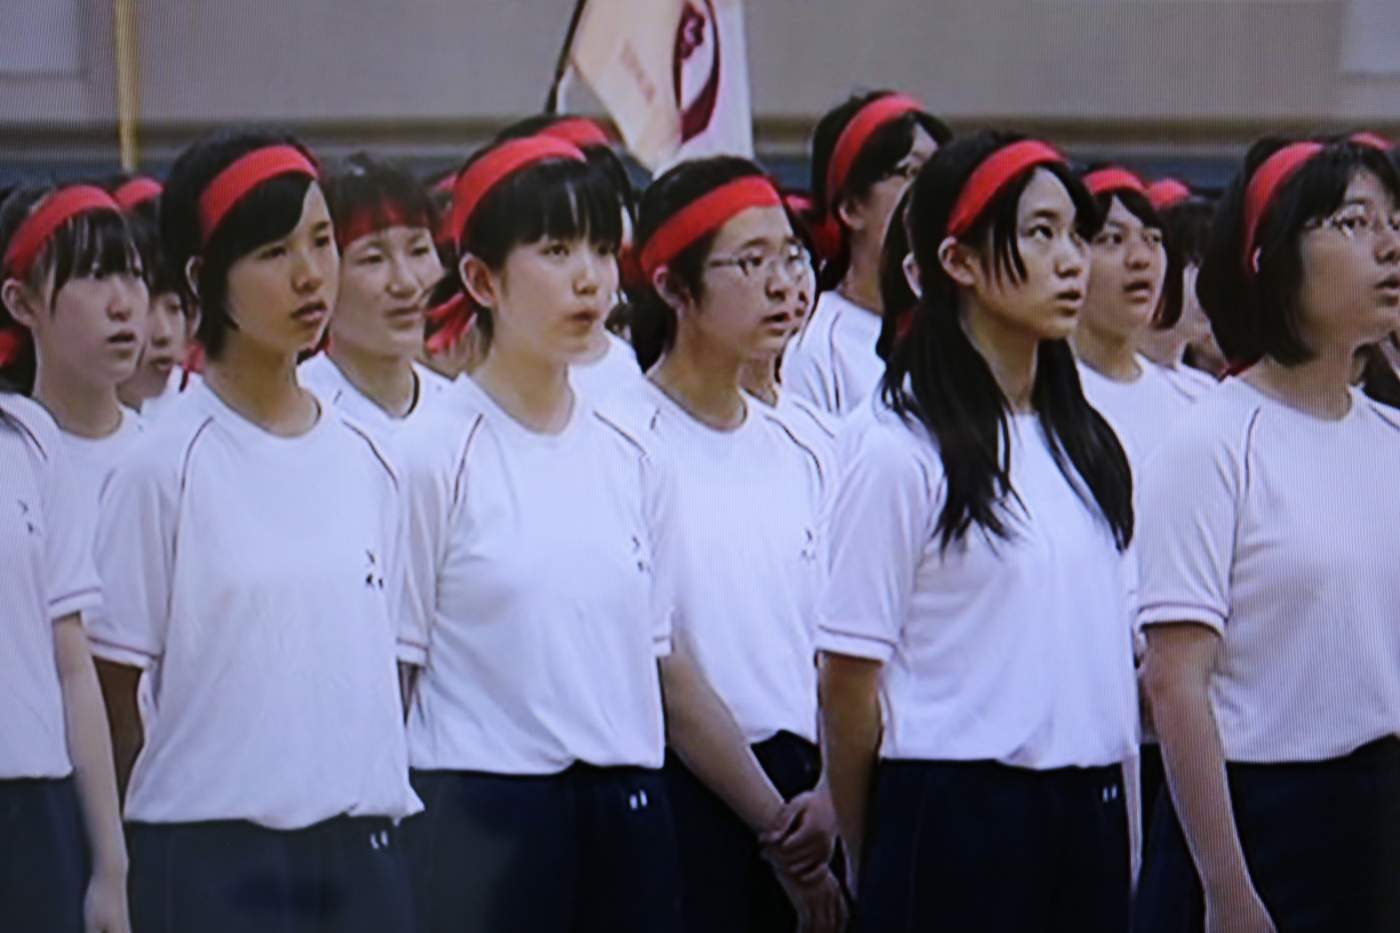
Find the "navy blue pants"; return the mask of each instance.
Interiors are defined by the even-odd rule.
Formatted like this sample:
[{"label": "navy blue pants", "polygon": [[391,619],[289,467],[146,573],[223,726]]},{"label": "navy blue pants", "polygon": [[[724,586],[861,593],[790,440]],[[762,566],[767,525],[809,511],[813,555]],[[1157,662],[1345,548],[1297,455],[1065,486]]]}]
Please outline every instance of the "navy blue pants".
[{"label": "navy blue pants", "polygon": [[[1317,763],[1259,765],[1228,763],[1227,773],[1237,828],[1251,877],[1280,933],[1393,933],[1400,930],[1400,740],[1392,738],[1368,744],[1345,758]],[[1134,929],[1143,933],[1197,933],[1203,929],[1204,913],[1202,890],[1169,794],[1163,789],[1148,836],[1148,855],[1134,905]]]},{"label": "navy blue pants", "polygon": [[72,778],[64,779],[21,779],[0,781],[0,928],[9,933],[80,933],[83,929],[83,904],[89,871],[88,850]]},{"label": "navy blue pants", "polygon": [[578,764],[557,775],[516,776],[469,772],[412,772],[412,781],[427,810],[403,823],[423,933],[680,933],[680,893],[675,838],[665,784],[659,771],[637,768],[601,768]]},{"label": "navy blue pants", "polygon": [[127,834],[130,862],[130,903],[134,933],[416,933],[408,869],[389,819],[338,817],[297,831],[271,830],[242,820],[175,824],[128,823]]},{"label": "navy blue pants", "polygon": [[[685,933],[783,933],[796,929],[797,916],[761,851],[754,833],[674,756],[668,753],[665,774],[675,821],[680,854]],[[761,766],[785,800],[812,789],[819,779],[822,766],[817,746],[789,732],[782,732],[752,747]]]},{"label": "navy blue pants", "polygon": [[855,912],[861,933],[918,933],[947,930],[967,933],[1124,933],[1128,928],[1131,879],[1128,824],[1121,766],[1038,772],[991,762],[884,761],[878,764]]}]

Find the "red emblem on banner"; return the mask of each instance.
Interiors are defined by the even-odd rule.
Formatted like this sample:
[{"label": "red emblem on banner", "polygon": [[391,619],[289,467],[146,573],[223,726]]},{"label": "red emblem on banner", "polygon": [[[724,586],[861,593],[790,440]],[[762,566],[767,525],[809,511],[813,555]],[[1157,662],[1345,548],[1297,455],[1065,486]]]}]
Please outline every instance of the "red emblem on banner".
[{"label": "red emblem on banner", "polygon": [[709,126],[716,107],[721,73],[721,57],[719,27],[712,0],[687,0],[678,26],[673,61],[673,77],[677,106],[681,116],[681,139],[684,143],[704,132]]}]

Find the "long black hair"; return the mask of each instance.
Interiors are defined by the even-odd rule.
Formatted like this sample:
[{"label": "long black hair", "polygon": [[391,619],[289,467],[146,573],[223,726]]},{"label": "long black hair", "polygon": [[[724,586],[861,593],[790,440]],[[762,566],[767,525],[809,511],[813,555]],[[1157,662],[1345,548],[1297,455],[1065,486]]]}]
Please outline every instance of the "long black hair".
[{"label": "long black hair", "polygon": [[[644,191],[640,204],[634,247],[639,253],[662,225],[673,216],[699,198],[737,179],[765,174],[759,166],[749,160],[732,156],[718,156],[679,163],[658,178]],[[632,341],[639,365],[643,371],[648,371],[673,344],[678,324],[675,311],[657,292],[650,281],[638,281],[629,286],[629,297],[632,307]],[[676,286],[697,301],[703,296],[703,272],[716,236],[712,233],[698,239],[667,264]]]},{"label": "long black hair", "polygon": [[[890,176],[912,150],[917,129],[924,129],[941,148],[953,138],[952,130],[940,119],[924,111],[911,111],[882,127],[873,134],[853,161],[837,198],[863,198],[878,181]],[[836,205],[830,203],[827,185],[830,163],[842,133],[857,115],[870,103],[897,93],[887,88],[855,95],[826,113],[818,122],[812,138],[811,189],[817,215],[836,217]],[[820,291],[834,290],[844,277],[850,265],[850,233],[837,217],[835,221],[840,231],[839,250],[822,265],[818,286]]]},{"label": "long black hair", "polygon": [[[922,294],[906,338],[894,342],[882,388],[882,399],[906,421],[919,421],[938,447],[945,473],[945,501],[935,529],[944,549],[962,539],[974,523],[997,537],[1010,537],[1001,509],[1004,498],[1015,494],[1010,479],[1010,405],[987,362],[965,332],[961,318],[959,286],[946,274],[938,255],[954,205],[973,171],[990,156],[1023,136],[987,131],[949,143],[927,164],[913,186],[908,215],[910,241],[919,270]],[[1132,475],[1125,452],[1107,421],[1084,399],[1073,354],[1065,340],[1042,340],[1039,345],[1031,400],[1059,467],[1076,491],[1096,505],[1122,551],[1133,536]],[[1017,246],[1018,204],[1035,170],[1029,168],[1004,186],[959,239],[982,252],[986,266],[1016,282],[1027,274]],[[1098,218],[1091,196],[1066,165],[1042,165],[1064,184],[1075,207],[1081,235],[1092,235]]]},{"label": "long black hair", "polygon": [[1310,361],[1314,352],[1303,337],[1299,299],[1303,282],[1301,239],[1308,226],[1339,209],[1354,174],[1363,169],[1375,174],[1393,198],[1400,199],[1400,177],[1386,153],[1369,145],[1343,140],[1327,144],[1280,186],[1263,213],[1255,242],[1258,249],[1257,272],[1245,252],[1245,195],[1250,180],[1268,158],[1294,140],[1272,137],[1257,141],[1248,152],[1244,166],[1223,197],[1214,220],[1197,282],[1197,294],[1223,354],[1236,366],[1253,363],[1266,356],[1287,367]]}]

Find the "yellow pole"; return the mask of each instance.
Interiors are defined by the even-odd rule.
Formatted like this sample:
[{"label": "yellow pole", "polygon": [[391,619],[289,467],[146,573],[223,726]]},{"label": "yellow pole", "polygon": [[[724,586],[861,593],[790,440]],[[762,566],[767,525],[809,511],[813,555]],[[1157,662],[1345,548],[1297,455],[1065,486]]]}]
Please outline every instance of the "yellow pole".
[{"label": "yellow pole", "polygon": [[140,161],[137,138],[137,128],[140,114],[136,0],[113,0],[114,30],[118,84],[118,123],[121,166],[125,172],[136,172]]}]

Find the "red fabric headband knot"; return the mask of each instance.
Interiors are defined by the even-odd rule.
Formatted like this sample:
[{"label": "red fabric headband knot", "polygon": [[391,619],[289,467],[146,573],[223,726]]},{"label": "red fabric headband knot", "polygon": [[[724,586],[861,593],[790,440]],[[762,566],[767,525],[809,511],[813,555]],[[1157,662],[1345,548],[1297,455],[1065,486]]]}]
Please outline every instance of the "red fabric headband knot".
[{"label": "red fabric headband knot", "polygon": [[1306,162],[1324,151],[1325,147],[1318,142],[1305,141],[1286,145],[1267,158],[1254,173],[1246,186],[1244,212],[1245,230],[1243,259],[1247,273],[1251,274],[1255,271],[1253,259],[1257,246],[1258,232],[1264,215],[1280,188],[1299,171]]},{"label": "red fabric headband knot", "polygon": [[135,208],[160,196],[164,187],[156,180],[142,176],[138,176],[129,180],[118,188],[113,196],[124,212],[129,213]]},{"label": "red fabric headband knot", "polygon": [[319,170],[301,151],[292,145],[282,144],[259,149],[242,156],[216,175],[200,196],[198,207],[200,226],[201,246],[207,245],[212,235],[229,212],[256,187],[276,176],[284,174],[301,174],[314,179],[319,177]]},{"label": "red fabric headband knot", "polygon": [[1128,190],[1146,195],[1148,189],[1139,176],[1132,172],[1119,167],[1107,167],[1089,173],[1082,178],[1087,189],[1096,197],[1105,193]]},{"label": "red fabric headband knot", "polygon": [[578,146],[564,140],[548,136],[535,136],[502,143],[474,162],[458,175],[454,184],[450,227],[453,241],[459,248],[472,215],[483,198],[505,179],[524,168],[550,159],[562,159],[582,162],[587,160]]},{"label": "red fabric headband knot", "polygon": [[1012,180],[1031,167],[1047,164],[1064,164],[1065,158],[1049,144],[1036,140],[1023,140],[1009,145],[990,155],[972,172],[957,199],[948,222],[947,235],[956,238],[965,234],[988,205]]},{"label": "red fabric headband knot", "polygon": [[657,270],[673,261],[684,250],[709,233],[719,228],[739,213],[754,207],[783,207],[783,201],[768,177],[754,175],[740,178],[723,185],[692,202],[661,224],[645,244],[640,254],[640,266],[647,280],[651,280]]},{"label": "red fabric headband knot", "polygon": [[1147,190],[1147,196],[1154,209],[1159,212],[1163,211],[1190,198],[1191,194],[1190,188],[1181,181],[1171,178],[1167,178],[1158,181],[1149,186]]},{"label": "red fabric headband knot", "polygon": [[94,211],[109,211],[122,214],[121,206],[103,189],[88,185],[79,185],[61,189],[43,199],[16,230],[0,266],[6,276],[23,279],[30,273],[34,262],[52,237],[64,224],[81,214]]},{"label": "red fabric headband knot", "polygon": [[828,209],[833,212],[837,197],[846,183],[852,166],[872,136],[883,127],[911,112],[924,111],[922,103],[908,95],[894,94],[875,99],[859,110],[839,135],[829,163],[826,184],[826,198]]}]

